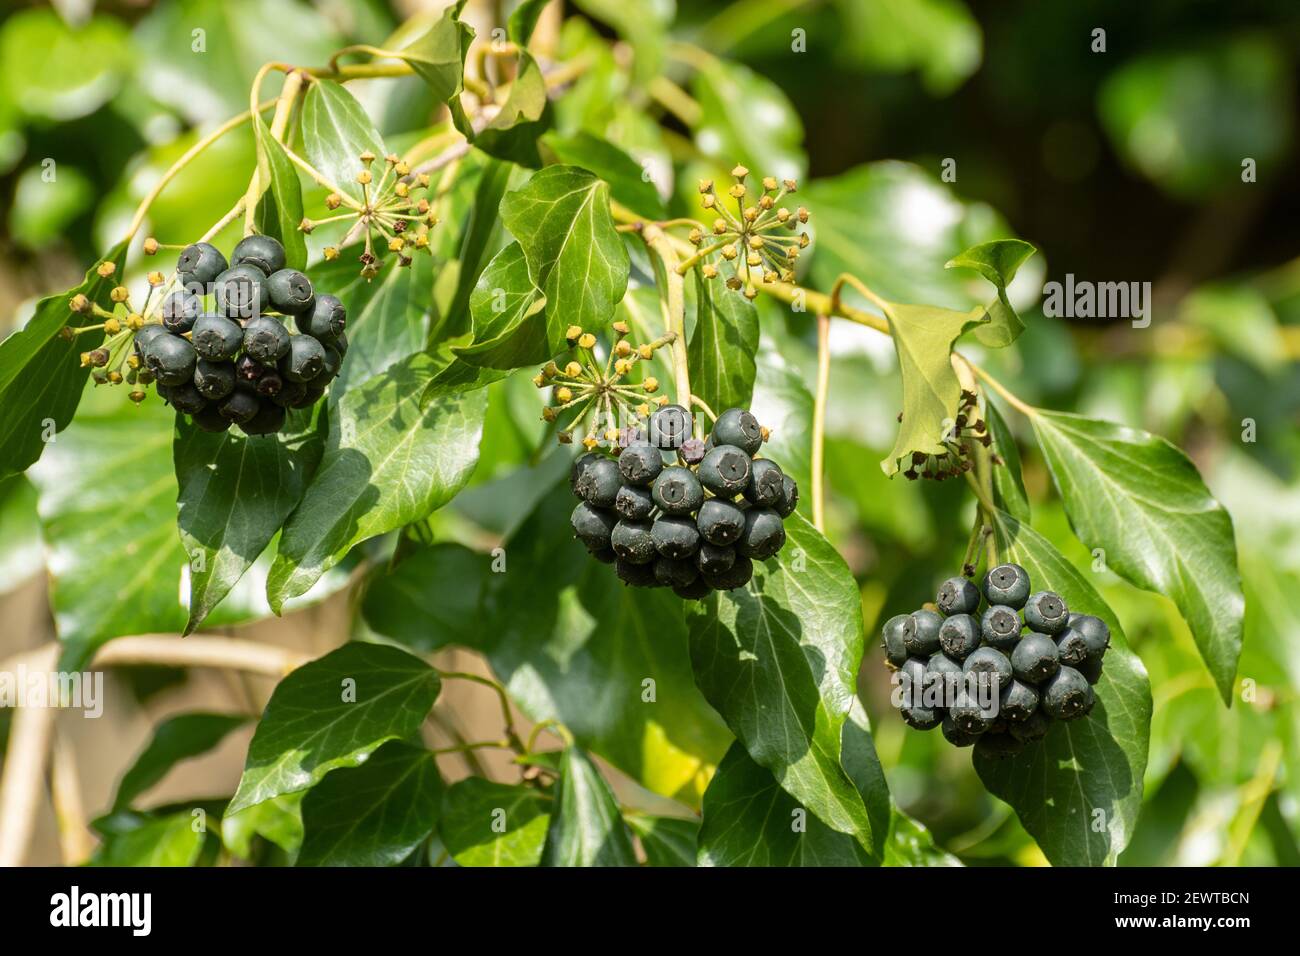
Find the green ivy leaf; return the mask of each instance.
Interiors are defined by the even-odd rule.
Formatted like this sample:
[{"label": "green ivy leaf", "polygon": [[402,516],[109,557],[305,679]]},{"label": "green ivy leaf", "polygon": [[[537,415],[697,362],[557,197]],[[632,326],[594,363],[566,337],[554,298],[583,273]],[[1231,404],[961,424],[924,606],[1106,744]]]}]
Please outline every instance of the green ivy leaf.
[{"label": "green ivy leaf", "polygon": [[458,865],[466,867],[532,867],[540,863],[550,821],[551,798],[531,787],[506,785],[476,777],[471,777],[454,784],[444,795],[439,822],[439,834],[445,847]]},{"label": "green ivy leaf", "polygon": [[697,684],[756,762],[775,776],[781,787],[834,830],[852,835],[869,853],[873,843],[872,823],[863,799],[841,762],[841,734],[856,692],[856,677],[863,650],[863,625],[858,587],[842,558],[806,520],[796,514],[786,521],[787,543],[779,558],[756,564],[753,581],[745,588],[720,593],[687,609],[692,661]]},{"label": "green ivy leaf", "polygon": [[232,731],[248,722],[249,717],[239,714],[185,713],[166,719],[155,728],[152,739],[121,779],[112,806],[114,812],[127,809],[133,800],[159,781],[179,762],[209,751],[218,744]]},{"label": "green ivy leaf", "polygon": [[299,668],[283,679],[272,694],[252,740],[239,786],[227,809],[228,816],[272,798],[313,788],[331,769],[359,766],[386,741],[409,738],[416,734],[439,694],[440,682],[436,672],[416,656],[390,646],[352,642]]},{"label": "green ivy leaf", "polygon": [[740,295],[730,292],[719,281],[705,279],[695,269],[693,282],[695,294],[696,318],[688,349],[692,392],[700,397],[718,414],[731,407],[749,408],[757,370],[755,358],[758,349],[760,334],[758,316],[753,304]]},{"label": "green ivy leaf", "polygon": [[1167,440],[1138,429],[1071,414],[1035,409],[1029,418],[1060,492],[1073,529],[1087,547],[1104,549],[1106,565],[1136,586],[1168,596],[1186,619],[1226,705],[1230,704],[1238,657],[1241,651],[1244,605],[1231,516],[1210,493],[1190,459]]},{"label": "green ivy leaf", "polygon": [[258,116],[254,124],[257,147],[259,190],[255,218],[258,231],[279,240],[285,248],[287,267],[301,270],[306,267],[307,259],[306,239],[299,228],[304,216],[301,186],[297,170],[288,158],[281,143],[275,139],[263,118]]},{"label": "green ivy leaf", "polygon": [[400,50],[393,51],[393,55],[405,61],[426,81],[438,102],[446,102],[463,91],[464,62],[470,45],[475,36],[475,29],[459,20],[466,0],[458,0],[445,8],[439,19],[421,36]]},{"label": "green ivy leaf", "polygon": [[392,866],[401,863],[434,831],[444,789],[434,756],[424,748],[393,740],[379,748],[360,766],[332,771],[305,795],[301,808],[304,836],[296,862],[297,866]]},{"label": "green ivy leaf", "polygon": [[[57,629],[64,648],[60,669],[80,671],[101,644],[120,635],[182,631],[188,615],[180,600],[182,574],[189,561],[175,532],[177,483],[172,471],[169,452],[175,413],[154,398],[134,408],[120,395],[101,393],[106,400],[121,399],[113,410],[99,414],[82,414],[28,474],[39,492],[38,506],[48,553],[47,564],[52,576],[51,598]],[[105,569],[112,569],[111,586],[106,586]]]},{"label": "green ivy leaf", "polygon": [[308,161],[342,190],[358,200],[362,200],[362,188],[355,177],[364,168],[360,156],[369,150],[380,162],[387,153],[383,140],[360,103],[339,83],[328,80],[319,80],[311,84],[304,99],[300,123],[302,140]]},{"label": "green ivy leaf", "polygon": [[451,644],[474,645],[478,640],[480,598],[493,558],[453,543],[438,543],[409,555],[394,569],[377,568],[367,585],[361,605],[361,613],[367,625],[378,634],[421,652],[429,652]]},{"label": "green ivy leaf", "polygon": [[522,0],[511,13],[508,19],[508,35],[512,42],[525,47],[531,38],[541,14],[550,0]]},{"label": "green ivy leaf", "polygon": [[1152,698],[1145,668],[1127,646],[1119,621],[1086,579],[1046,538],[1005,512],[997,512],[994,529],[1003,559],[1021,564],[1033,580],[1061,594],[1071,610],[1094,615],[1105,620],[1113,636],[1100,682],[1095,686],[1097,703],[1090,716],[1071,722],[1055,722],[1043,742],[1009,761],[974,757],[975,770],[990,792],[1011,804],[1025,827],[1054,866],[1112,865],[1130,839],[1139,814],[1149,744]]},{"label": "green ivy leaf", "polygon": [[310,476],[320,458],[323,444],[313,414],[292,412],[285,433],[249,438],[230,431],[218,434],[204,431],[177,415],[173,453],[178,484],[178,523],[185,552],[189,555],[189,614],[184,633],[189,635],[226,596],[270,542],[302,496]]},{"label": "green ivy leaf", "polygon": [[995,348],[1005,347],[1015,341],[1026,327],[1009,301],[1006,290],[1021,265],[1036,252],[1035,246],[1018,239],[1003,239],[982,243],[969,248],[946,263],[944,268],[965,268],[975,270],[996,287],[998,299],[988,307],[989,321],[976,328],[975,337],[984,345]]},{"label": "green ivy leaf", "polygon": [[459,99],[453,98],[449,103],[454,124],[477,148],[492,156],[532,168],[538,168],[543,164],[537,146],[538,139],[552,124],[552,112],[544,75],[536,60],[525,50],[519,50],[516,73],[505,102],[486,125],[478,129],[462,108]]},{"label": "green ivy leaf", "polygon": [[784,472],[795,479],[802,491],[800,505],[801,513],[810,514],[811,434],[814,401],[802,375],[776,352],[765,347],[759,354],[756,366],[756,376],[750,408],[763,426],[769,428],[771,436],[763,447],[763,455],[779,462]]},{"label": "green ivy leaf", "polygon": [[108,834],[88,865],[106,867],[191,867],[198,861],[205,839],[205,833],[195,828],[191,812],[183,811],[156,818],[143,818],[135,827]]},{"label": "green ivy leaf", "polygon": [[557,158],[560,163],[585,169],[599,177],[609,185],[613,199],[634,212],[651,219],[659,220],[667,218],[667,210],[652,181],[647,178],[642,166],[624,151],[616,146],[585,131],[579,131],[567,136],[551,133],[544,137],[543,143]]},{"label": "green ivy leaf", "polygon": [[929,830],[914,819],[895,809],[892,814],[889,834],[885,847],[884,867],[957,867],[962,865],[958,859],[937,846]]},{"label": "green ivy leaf", "polygon": [[993,448],[1002,459],[1003,465],[994,465],[992,477],[996,503],[1020,521],[1027,523],[1030,519],[1030,507],[1027,493],[1024,486],[1018,446],[1000,411],[991,399],[985,402],[984,415],[986,426],[993,441]]},{"label": "green ivy leaf", "polygon": [[747,166],[756,177],[771,176],[781,179],[802,177],[808,162],[802,151],[803,129],[799,116],[780,87],[742,64],[711,57],[695,74],[692,87],[694,95],[700,106],[700,119],[694,131],[695,142],[702,152],[729,168],[737,162]]},{"label": "green ivy leaf", "polygon": [[221,836],[223,844],[232,854],[246,860],[254,858],[254,837],[260,836],[277,846],[289,857],[295,857],[303,839],[303,827],[301,815],[301,803],[307,791],[299,791],[269,799],[232,814],[227,810],[221,821]]},{"label": "green ivy leaf", "polygon": [[478,284],[486,263],[499,242],[499,236],[503,230],[498,212],[501,200],[517,167],[510,163],[498,160],[489,160],[476,187],[473,204],[468,214],[468,221],[457,255],[456,291],[441,319],[430,329],[429,344],[435,344],[448,338],[460,335],[469,330],[471,296]]},{"label": "green ivy leaf", "polygon": [[277,555],[268,578],[267,595],[277,613],[285,600],[303,593],[357,543],[422,519],[449,501],[465,485],[476,463],[487,396],[485,390],[448,390],[422,403],[422,395],[441,367],[423,352],[400,362],[343,397],[329,419],[329,432],[321,462],[301,501],[284,526]]},{"label": "green ivy leaf", "polygon": [[545,293],[547,308],[548,344],[552,355],[566,347],[564,332],[571,324],[596,333],[607,327],[615,306],[625,295],[629,270],[629,259],[609,213],[609,186],[587,171],[567,166],[551,166],[537,173],[519,189],[507,193],[501,205],[501,219],[522,247],[534,285]]},{"label": "green ivy leaf", "polygon": [[946,453],[944,438],[951,435],[960,400],[961,386],[951,362],[952,344],[963,332],[986,320],[984,308],[960,312],[928,306],[889,303],[885,311],[900,366],[902,382],[902,420],[893,450],[880,464],[888,476],[898,473],[900,462],[909,463],[913,451],[933,456]]},{"label": "green ivy leaf", "polygon": [[560,778],[556,785],[551,817],[540,865],[551,867],[587,866],[637,866],[637,861],[628,830],[622,819],[614,794],[587,755],[576,746],[568,746],[560,761]]},{"label": "green ivy leaf", "polygon": [[547,321],[545,313],[546,298],[533,283],[522,248],[518,242],[511,242],[494,257],[483,272],[469,299],[473,328],[473,341],[467,346],[453,347],[452,352],[471,364],[506,370],[543,362],[552,354],[549,347]]},{"label": "green ivy leaf", "polygon": [[698,842],[701,825],[699,819],[647,815],[638,813],[625,815],[625,822],[639,838],[649,865],[655,867],[695,867],[698,851]]},{"label": "green ivy leaf", "polygon": [[59,336],[65,325],[74,328],[101,323],[95,316],[71,312],[68,302],[79,293],[96,303],[109,308],[108,292],[120,281],[126,250],[125,243],[118,244],[101,261],[114,263],[116,271],[109,279],[101,278],[92,266],[82,283],[70,290],[41,299],[27,324],[0,342],[0,405],[5,411],[0,417],[0,477],[25,471],[52,444],[51,436],[67,427],[78,407],[90,369],[80,367],[79,353],[94,349],[104,340],[101,332],[81,333],[70,343]]},{"label": "green ivy leaf", "polygon": [[429,293],[433,277],[433,263],[427,256],[417,256],[410,267],[388,268],[378,278],[368,281],[359,276],[355,263],[341,259],[318,262],[307,273],[315,288],[338,296],[345,304],[348,313],[347,326],[348,352],[329,391],[331,408],[350,390],[365,383],[423,347],[427,334],[429,311]]},{"label": "green ivy leaf", "polygon": [[[517,704],[534,720],[555,719],[564,724],[579,742],[653,791],[696,806],[709,775],[731,740],[725,726],[692,684],[689,654],[680,600],[668,592],[634,590],[620,585],[611,568],[593,561],[573,536],[569,521],[575,503],[566,483],[553,488],[506,544],[506,573],[488,575],[477,643]],[[648,680],[653,681],[654,702],[643,700]]]}]

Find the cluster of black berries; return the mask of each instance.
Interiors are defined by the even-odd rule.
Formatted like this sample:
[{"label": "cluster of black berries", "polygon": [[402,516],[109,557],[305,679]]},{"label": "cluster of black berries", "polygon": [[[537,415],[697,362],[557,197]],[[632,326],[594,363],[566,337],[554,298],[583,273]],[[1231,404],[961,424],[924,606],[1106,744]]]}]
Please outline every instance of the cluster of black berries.
[{"label": "cluster of black berries", "polygon": [[[347,349],[345,308],[337,296],[315,293],[306,274],[286,267],[284,246],[272,237],[252,234],[236,244],[230,264],[215,246],[202,242],[185,247],[177,261],[177,275],[182,287],[164,296],[160,307],[161,322],[144,324],[135,334],[134,348],[144,369],[157,384],[158,394],[206,431],[221,432],[236,424],[247,436],[273,434],[283,427],[288,409],[308,408],[321,399],[329,382],[337,375]],[[296,330],[291,332],[284,321],[291,316]]]},{"label": "cluster of black berries", "polygon": [[940,725],[946,739],[958,747],[973,745],[986,756],[1010,756],[1045,736],[1053,720],[1071,721],[1088,715],[1095,702],[1092,686],[1101,678],[1103,657],[1111,637],[1106,623],[1094,616],[1070,612],[1062,596],[1048,590],[1030,594],[1030,577],[1023,567],[1004,563],[988,571],[983,580],[984,609],[981,614],[981,589],[961,575],[945,581],[935,599],[936,611],[928,608],[890,618],[883,628],[883,645],[888,665],[900,671],[901,709],[904,720],[915,729],[928,730]]},{"label": "cluster of black berries", "polygon": [[649,417],[648,434],[636,428],[625,429],[612,455],[590,451],[575,462],[570,485],[581,500],[571,518],[575,534],[598,560],[614,564],[618,577],[627,584],[640,587],[670,586],[681,598],[701,600],[714,590],[729,590],[746,585],[753,574],[753,559],[764,560],[778,553],[786,541],[783,519],[794,511],[799,497],[796,483],[772,460],[755,457],[767,435],[751,412],[734,407],[719,415],[707,440],[692,437],[691,415],[680,405],[664,405]]},{"label": "cluster of black berries", "polygon": [[[943,443],[947,451],[937,454],[929,454],[919,451],[912,452],[908,468],[903,473],[908,480],[927,479],[942,481],[970,471],[973,466],[969,458],[965,439],[978,442],[987,448],[992,445],[992,439],[978,407],[977,394],[963,389],[958,410]],[[903,418],[900,412],[899,421]]]}]

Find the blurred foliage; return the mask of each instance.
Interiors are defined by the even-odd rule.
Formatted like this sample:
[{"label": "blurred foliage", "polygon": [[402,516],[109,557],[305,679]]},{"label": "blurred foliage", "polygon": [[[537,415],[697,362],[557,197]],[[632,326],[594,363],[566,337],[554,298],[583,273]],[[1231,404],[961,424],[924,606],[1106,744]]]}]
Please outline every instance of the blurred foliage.
[{"label": "blurred foliage", "polygon": [[[1014,416],[1035,523],[1080,568],[1116,611],[1151,676],[1156,702],[1145,806],[1123,865],[1219,863],[1294,864],[1300,860],[1300,275],[1300,187],[1295,178],[1296,42],[1300,9],[1292,0],[1048,4],[1025,0],[746,0],[724,3],[580,0],[558,39],[558,57],[589,56],[594,64],[555,109],[558,132],[604,138],[643,165],[671,205],[739,159],[760,170],[805,176],[816,245],[801,279],[824,291],[842,270],[865,275],[886,298],[967,307],[989,291],[941,264],[970,243],[1014,233],[1041,247],[1009,291],[1028,328],[1011,350],[962,347],[1029,401],[1145,427],[1186,448],[1233,516],[1247,592],[1246,636],[1232,708],[1223,707],[1183,622],[1168,601],[1091,570],[1091,555],[1075,540],[1025,422]],[[374,0],[170,0],[114,6],[75,25],[37,5],[0,11],[0,269],[16,278],[0,296],[0,332],[24,316],[22,305],[99,255],[164,168],[196,139],[247,104],[248,81],[264,59],[322,64],[339,45],[384,38],[410,9]],[[924,602],[960,562],[972,510],[961,488],[888,481],[876,466],[891,445],[900,388],[891,347],[871,331],[835,324],[828,422],[828,530],[859,579],[868,634],[889,616]],[[887,675],[871,645],[859,682],[896,803],[931,829],[939,845],[970,865],[1044,862],[1008,807],[984,792],[965,752],[905,728],[889,708]],[[421,532],[480,547],[511,533],[566,464],[551,455],[526,373],[492,385],[481,463],[471,486]],[[231,204],[240,185],[221,171],[251,165],[251,137],[233,133],[186,170],[152,210],[151,231],[170,243],[196,236]],[[759,401],[798,423],[815,367],[812,320],[763,300]],[[1036,305],[1042,282],[1069,274],[1088,280],[1153,282],[1156,317],[1150,328],[1046,317]],[[38,565],[37,492],[24,477],[0,484],[0,593]],[[354,86],[390,143],[424,130],[439,118],[421,83]],[[651,80],[686,76],[662,27],[698,45],[690,90],[703,113],[650,120],[664,94]],[[121,822],[103,861],[128,861],[137,829],[176,829],[176,855],[199,854],[170,816]],[[601,37],[626,38],[635,68],[625,73]],[[474,197],[470,180],[449,199],[451,230]],[[692,133],[707,159],[683,161],[679,139]],[[249,596],[225,620],[265,613]],[[1244,158],[1257,162],[1257,182],[1242,182]],[[944,159],[955,161],[956,182],[941,181]],[[1092,51],[1096,28],[1106,30],[1106,52]]]}]

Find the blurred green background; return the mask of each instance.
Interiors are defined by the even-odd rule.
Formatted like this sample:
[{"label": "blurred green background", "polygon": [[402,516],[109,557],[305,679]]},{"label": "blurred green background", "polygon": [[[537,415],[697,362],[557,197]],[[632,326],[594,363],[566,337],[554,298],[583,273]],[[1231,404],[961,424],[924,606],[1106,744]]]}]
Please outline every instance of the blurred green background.
[{"label": "blurred green background", "polygon": [[[653,168],[673,163],[677,183],[690,183],[701,162],[680,145],[688,134],[717,167],[743,157],[765,171],[800,171],[814,215],[815,247],[809,283],[824,290],[843,269],[868,277],[889,298],[954,305],[969,293],[940,267],[971,238],[1010,229],[1042,250],[1012,290],[1029,328],[1016,347],[979,358],[1030,401],[1140,425],[1186,448],[1234,517],[1248,603],[1238,695],[1225,710],[1173,605],[1102,572],[1092,575],[1150,672],[1156,705],[1144,812],[1123,864],[1298,864],[1300,856],[1300,370],[1300,185],[1294,175],[1300,8],[1293,0],[1045,3],[1028,0],[743,0],[733,3],[586,0],[575,4],[553,52],[560,57],[620,32],[637,51],[637,68],[658,62],[706,107],[744,113],[744,120],[690,129],[642,84],[610,88],[597,70],[558,111],[559,124],[607,136]],[[248,81],[267,58],[319,65],[345,43],[377,43],[412,12],[445,4],[375,0],[67,0],[61,3],[6,3],[0,18],[0,333],[20,325],[36,297],[71,285],[122,228],[149,185],[198,135],[247,105]],[[828,447],[830,535],[860,578],[869,634],[889,615],[918,606],[959,564],[971,517],[962,487],[886,481],[876,464],[891,443],[899,391],[890,343],[871,333],[836,327]],[[873,640],[860,679],[895,798],[967,864],[1038,863],[1043,859],[1007,807],[985,794],[965,752],[905,727],[888,709],[888,680]],[[199,235],[240,193],[253,149],[247,131],[227,136],[179,179],[152,211],[151,233],[173,243]],[[1070,274],[1085,280],[1152,282],[1153,325],[1046,318],[1036,306],[1041,282]],[[0,591],[33,573],[34,494],[22,478],[0,486]],[[353,86],[387,137],[426,128],[438,113],[417,79]],[[1015,419],[1037,526],[1085,570],[1091,558],[1071,533],[1033,442]],[[768,348],[812,382],[811,329],[768,300],[762,304]],[[682,64],[655,52],[667,33],[746,66],[690,84]],[[482,481],[520,464],[532,438],[529,428],[485,446]],[[511,3],[470,3],[470,18],[488,24]],[[507,425],[517,390],[503,385],[493,401]],[[204,24],[206,55],[191,56],[195,25]],[[469,494],[457,514],[483,523]],[[946,159],[955,162],[956,181],[939,180]],[[1253,160],[1254,181],[1243,182],[1243,160]]]}]

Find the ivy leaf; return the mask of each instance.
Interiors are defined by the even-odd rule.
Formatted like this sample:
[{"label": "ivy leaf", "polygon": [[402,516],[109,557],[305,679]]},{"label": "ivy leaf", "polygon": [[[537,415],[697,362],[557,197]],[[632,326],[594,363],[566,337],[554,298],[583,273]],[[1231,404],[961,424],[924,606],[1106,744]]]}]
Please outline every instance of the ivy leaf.
[{"label": "ivy leaf", "polygon": [[[770,175],[780,179],[801,177],[808,162],[802,151],[803,129],[799,116],[780,87],[742,64],[711,57],[695,74],[692,89],[700,107],[700,119],[694,131],[695,140],[701,151],[729,168],[738,161],[747,166],[759,177]],[[745,109],[737,109],[735,104],[745,104]]]},{"label": "ivy leaf", "polygon": [[456,864],[466,867],[532,867],[540,863],[550,821],[551,799],[533,787],[505,785],[477,777],[471,777],[458,782],[445,792],[438,824],[441,840]]},{"label": "ivy leaf", "polygon": [[101,261],[113,263],[116,271],[108,278],[101,278],[92,266],[82,283],[70,290],[40,299],[29,322],[0,342],[0,405],[5,411],[0,417],[0,477],[25,471],[53,442],[53,435],[67,427],[78,407],[90,370],[80,366],[79,354],[94,349],[103,341],[102,331],[82,333],[72,341],[65,341],[59,334],[66,325],[75,328],[102,322],[92,315],[72,312],[68,303],[79,293],[101,306],[112,307],[107,294],[120,280],[127,246],[120,242]]},{"label": "ivy leaf", "polygon": [[434,756],[424,748],[393,740],[379,748],[360,766],[335,770],[305,794],[301,807],[304,835],[296,866],[393,866],[402,862],[434,831],[444,790]]},{"label": "ivy leaf", "polygon": [[390,646],[352,642],[299,668],[283,679],[272,694],[253,737],[239,786],[227,809],[228,816],[272,798],[309,789],[335,768],[359,766],[386,741],[409,738],[418,731],[439,693],[440,682],[436,672],[416,656]]},{"label": "ivy leaf", "polygon": [[703,278],[697,270],[693,270],[696,318],[688,349],[692,391],[699,396],[718,414],[731,407],[749,408],[757,370],[755,358],[758,349],[760,334],[757,311],[751,302],[727,290],[720,283]]},{"label": "ivy leaf", "polygon": [[288,158],[281,143],[275,139],[263,118],[259,114],[254,124],[257,148],[259,193],[255,216],[258,231],[281,242],[285,250],[287,267],[301,270],[306,267],[307,259],[306,241],[299,227],[304,217],[300,180],[296,169]]},{"label": "ivy leaf", "polygon": [[695,867],[698,851],[698,841],[701,825],[699,820],[687,818],[655,816],[643,814],[630,814],[625,817],[625,822],[639,838],[646,855],[648,865],[655,867]]},{"label": "ivy leaf", "polygon": [[663,201],[641,165],[625,152],[607,141],[582,130],[566,136],[550,132],[542,142],[557,158],[560,163],[588,170],[609,184],[614,200],[636,213],[651,219],[665,219],[668,214]]},{"label": "ivy leaf", "polygon": [[724,724],[692,684],[689,653],[680,600],[663,590],[635,590],[621,586],[609,567],[593,561],[573,536],[569,518],[575,505],[566,483],[554,487],[506,543],[506,573],[488,575],[476,647],[484,652],[513,699],[533,720],[556,719],[565,725],[577,741],[653,791],[696,807],[709,775],[731,740]]},{"label": "ivy leaf", "polygon": [[323,443],[318,434],[315,415],[291,411],[287,431],[273,436],[245,437],[230,431],[218,434],[205,432],[178,415],[173,450],[178,485],[178,523],[184,550],[189,556],[189,614],[184,633],[189,635],[226,596],[270,542],[299,501],[321,454]]},{"label": "ivy leaf", "polygon": [[458,0],[446,8],[428,31],[400,50],[392,51],[392,55],[405,61],[429,86],[436,101],[445,102],[460,94],[463,89],[464,62],[470,45],[475,36],[475,29],[459,20],[466,0]]},{"label": "ivy leaf", "polygon": [[473,328],[473,340],[469,345],[452,348],[453,353],[468,362],[490,368],[512,369],[545,361],[550,355],[544,295],[533,284],[523,250],[518,242],[512,242],[495,255],[480,277],[469,299]]},{"label": "ivy leaf", "polygon": [[303,827],[301,815],[301,803],[307,791],[301,791],[271,798],[232,814],[227,810],[221,821],[221,837],[223,845],[234,855],[246,860],[252,859],[254,852],[254,838],[260,836],[279,847],[288,857],[295,857],[303,840]]},{"label": "ivy leaf", "polygon": [[277,614],[286,599],[303,593],[358,542],[420,520],[446,503],[465,485],[476,463],[487,397],[485,390],[448,390],[421,401],[427,387],[441,369],[435,360],[421,352],[393,366],[343,397],[329,419],[329,432],[321,462],[302,499],[285,524],[267,586],[268,599]]},{"label": "ivy leaf", "polygon": [[769,428],[771,436],[763,447],[763,455],[781,463],[784,472],[794,478],[804,492],[801,496],[801,511],[809,513],[811,496],[807,491],[811,478],[811,434],[814,401],[802,375],[776,352],[765,348],[758,356],[755,382],[750,408],[763,426]]},{"label": "ivy leaf", "polygon": [[552,124],[552,112],[544,75],[536,60],[525,50],[521,49],[518,54],[516,73],[505,102],[486,125],[478,129],[464,111],[458,99],[454,98],[449,103],[454,124],[476,147],[489,155],[531,168],[541,168],[542,162],[537,146],[538,139]]},{"label": "ivy leaf", "polygon": [[960,312],[928,306],[888,303],[884,310],[898,357],[902,381],[902,421],[893,449],[881,465],[888,476],[898,473],[900,462],[909,461],[914,451],[929,455],[946,454],[944,438],[952,432],[960,401],[961,386],[951,362],[952,344],[964,332],[987,319],[983,308]]},{"label": "ivy leaf", "polygon": [[637,862],[628,830],[623,821],[614,794],[587,755],[576,746],[568,746],[560,760],[560,778],[556,785],[551,817],[540,864],[549,867],[574,866],[636,866]]},{"label": "ivy leaf", "polygon": [[368,626],[377,633],[417,651],[429,652],[451,644],[474,645],[478,639],[480,597],[493,559],[455,543],[438,543],[407,556],[395,569],[377,568],[367,585],[360,611]]},{"label": "ivy leaf", "polygon": [[911,817],[896,809],[892,813],[890,830],[885,847],[884,867],[958,867],[963,865],[958,859],[937,846],[929,830]]},{"label": "ivy leaf", "polygon": [[1244,605],[1231,516],[1207,489],[1194,464],[1174,445],[1145,431],[1077,415],[1034,409],[1029,419],[1058,486],[1073,529],[1087,547],[1104,549],[1107,566],[1137,586],[1164,595],[1178,605],[1226,704],[1230,705],[1238,658],[1241,652]]},{"label": "ivy leaf", "polygon": [[471,295],[478,284],[492,249],[496,248],[502,227],[498,212],[501,200],[516,168],[512,163],[491,159],[486,164],[476,188],[473,204],[468,214],[468,221],[457,255],[456,291],[444,314],[430,331],[428,342],[434,344],[468,331]]},{"label": "ivy leaf", "polygon": [[1006,290],[1021,265],[1036,252],[1035,246],[1018,239],[1003,239],[990,241],[973,246],[947,262],[944,268],[965,268],[974,270],[996,286],[998,299],[988,307],[989,322],[976,328],[975,336],[984,345],[995,348],[1005,347],[1015,341],[1026,327],[1009,301]]},{"label": "ivy leaf", "polygon": [[1111,630],[1112,644],[1105,656],[1103,676],[1095,688],[1097,703],[1090,716],[1071,722],[1055,722],[1043,742],[1010,761],[973,756],[976,771],[990,792],[1012,805],[1022,823],[1052,863],[1059,866],[1111,865],[1129,842],[1141,808],[1143,779],[1147,760],[1153,702],[1144,665],[1128,648],[1118,619],[1080,572],[1036,531],[1001,510],[993,518],[1001,559],[1021,564],[1033,581],[1044,582],[1064,598],[1071,610],[1101,617]]},{"label": "ivy leaf", "polygon": [[1030,507],[1026,490],[1024,486],[1019,451],[1015,439],[996,405],[989,399],[985,404],[984,415],[986,426],[993,441],[993,448],[1002,459],[1003,465],[994,465],[992,477],[996,503],[1019,520],[1026,523],[1030,520]]},{"label": "ivy leaf", "polygon": [[312,83],[304,99],[300,123],[302,140],[309,162],[339,188],[358,200],[362,200],[362,188],[355,177],[364,168],[360,156],[368,151],[381,160],[387,153],[382,139],[363,107],[341,84],[328,80],[318,80]]},{"label": "ivy leaf", "polygon": [[114,867],[191,867],[198,861],[205,839],[205,832],[194,829],[194,819],[189,811],[182,811],[155,818],[143,817],[136,826],[108,834],[90,862],[91,866]]},{"label": "ivy leaf", "polygon": [[526,46],[531,38],[541,14],[550,0],[521,0],[508,18],[508,34],[512,42],[520,46]]},{"label": "ivy leaf", "polygon": [[696,683],[757,764],[773,774],[781,787],[834,830],[852,835],[869,853],[873,843],[872,824],[865,802],[841,762],[841,734],[856,692],[856,677],[863,650],[861,600],[857,586],[842,558],[803,517],[796,514],[786,521],[787,543],[781,556],[766,563],[756,562],[753,581],[745,588],[719,593],[686,609]]},{"label": "ivy leaf", "polygon": [[570,166],[551,166],[535,174],[519,189],[507,193],[501,205],[501,218],[522,247],[533,283],[546,296],[549,351],[553,354],[565,348],[564,331],[572,324],[594,333],[604,329],[627,288],[629,259],[609,213],[609,186],[590,173]]},{"label": "ivy leaf", "polygon": [[162,779],[176,763],[209,751],[216,746],[233,730],[247,723],[250,718],[239,714],[187,713],[169,718],[158,725],[151,740],[122,778],[112,805],[113,812],[127,809],[133,800]]},{"label": "ivy leaf", "polygon": [[703,824],[699,836],[699,863],[704,866],[870,866],[874,862],[869,852],[852,837],[832,829],[801,807],[798,801],[778,784],[772,773],[753,761],[739,741],[729,749],[704,795]]},{"label": "ivy leaf", "polygon": [[[105,393],[104,399],[122,398],[114,409],[94,415],[85,411],[28,474],[38,489],[38,508],[47,549],[47,566],[52,577],[51,602],[63,650],[61,670],[80,670],[103,643],[120,635],[182,631],[188,616],[180,600],[182,575],[190,562],[175,532],[177,486],[169,456],[175,413],[155,399],[131,408],[123,397]],[[111,587],[105,587],[104,569],[115,569]]]},{"label": "ivy leaf", "polygon": [[420,350],[426,339],[429,311],[429,293],[433,277],[433,263],[427,256],[417,256],[410,267],[386,269],[379,278],[368,281],[359,276],[355,264],[341,259],[317,263],[307,273],[315,289],[330,291],[344,302],[348,311],[347,326],[348,352],[329,391],[331,408],[351,389],[363,384],[401,360]]}]

